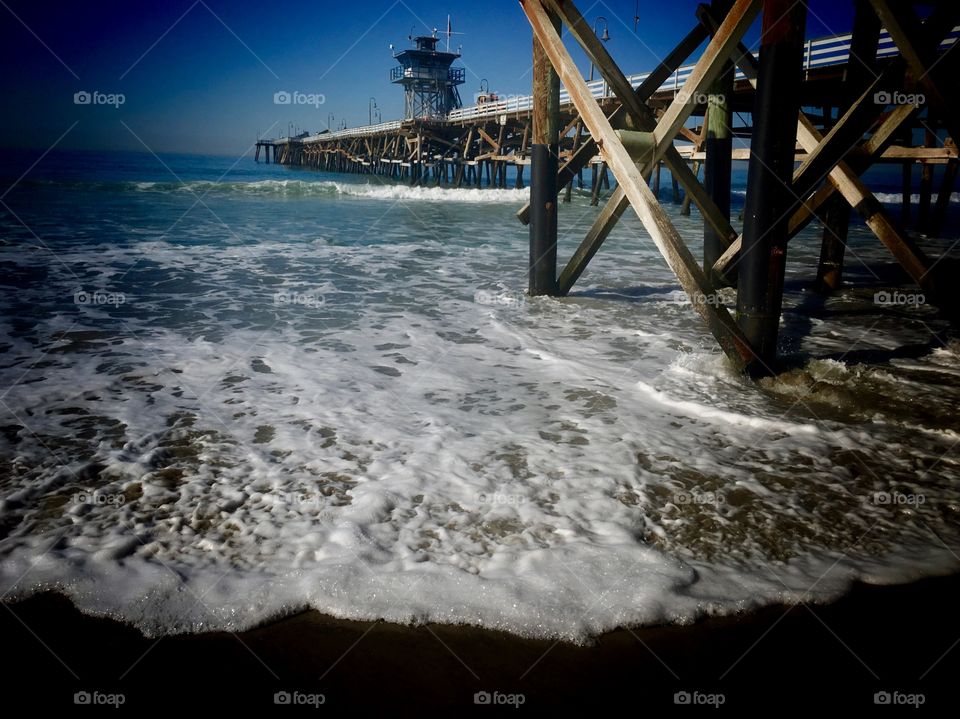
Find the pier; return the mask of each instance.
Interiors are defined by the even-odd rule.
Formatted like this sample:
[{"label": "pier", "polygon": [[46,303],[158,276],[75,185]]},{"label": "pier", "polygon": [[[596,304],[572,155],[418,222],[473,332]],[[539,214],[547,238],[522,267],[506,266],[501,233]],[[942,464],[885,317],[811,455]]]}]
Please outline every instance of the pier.
[{"label": "pier", "polygon": [[[520,188],[531,180],[531,202],[517,212],[519,221],[530,225],[530,295],[564,296],[570,291],[623,213],[631,206],[724,352],[737,367],[756,376],[778,372],[777,344],[788,241],[814,220],[823,227],[816,288],[827,294],[842,285],[846,229],[855,210],[930,302],[955,318],[958,303],[948,292],[947,264],[925,254],[919,237],[942,231],[957,173],[960,115],[950,81],[960,69],[960,52],[950,52],[960,37],[960,4],[852,0],[856,14],[850,34],[805,40],[807,5],[780,0],[718,0],[699,6],[689,31],[655,69],[642,73],[625,75],[571,1],[520,0],[534,37],[533,94],[502,99],[488,93],[472,106],[460,107],[456,90],[464,78],[451,64],[459,54],[436,52],[436,38],[415,37],[416,49],[398,53],[392,79],[405,85],[407,118],[374,125],[256,142],[256,160],[328,171],[375,175],[417,186]],[[602,206],[592,227],[561,270],[557,258],[557,203],[569,199],[574,182],[583,188],[586,171],[592,204]],[[695,258],[659,201],[661,168],[671,172],[673,202],[696,207],[704,219],[702,258]],[[903,200],[897,218],[886,210],[860,177],[877,163],[901,165]],[[735,230],[730,215],[730,173],[733,160],[749,162],[743,227]],[[585,81],[560,36],[564,27],[600,73],[600,80]],[[764,28],[759,53],[743,45],[744,35],[758,17]],[[736,287],[736,306],[728,308],[717,298],[724,287]],[[915,166],[920,166],[919,203],[913,209],[911,199]],[[735,138],[750,139],[750,149],[734,148]],[[751,118],[741,127],[731,122],[734,114]],[[922,19],[918,9],[933,5],[932,13]]]}]

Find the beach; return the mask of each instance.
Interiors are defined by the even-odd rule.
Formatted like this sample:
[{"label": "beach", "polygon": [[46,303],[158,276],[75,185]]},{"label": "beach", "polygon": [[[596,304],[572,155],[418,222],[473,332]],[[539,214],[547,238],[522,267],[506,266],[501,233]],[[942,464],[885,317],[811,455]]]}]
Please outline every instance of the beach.
[{"label": "beach", "polygon": [[646,710],[682,709],[685,702],[736,711],[761,706],[807,711],[847,709],[866,713],[884,708],[884,695],[902,708],[945,709],[954,704],[959,660],[960,620],[956,611],[960,582],[957,575],[893,587],[856,586],[846,597],[830,605],[777,606],[740,616],[704,620],[691,626],[666,626],[623,629],[602,635],[590,646],[531,640],[475,628],[433,624],[411,627],[387,623],[340,621],[314,611],[303,612],[240,634],[211,633],[151,639],[118,622],[81,615],[63,598],[48,594],[7,607],[1,614],[5,654],[18,658],[5,669],[6,696],[25,706],[72,710],[76,692],[123,695],[122,711],[183,707],[283,710],[283,692],[294,702],[339,714],[374,708],[406,715],[416,708],[493,710],[484,704],[484,691],[498,708],[602,710],[631,705]]},{"label": "beach", "polygon": [[[850,284],[827,300],[808,290],[816,242],[796,244],[783,321],[787,373],[756,383],[736,374],[711,344],[635,218],[625,217],[575,293],[563,300],[524,295],[526,234],[513,216],[525,191],[422,188],[244,162],[230,172],[226,158],[171,156],[183,184],[145,155],[93,158],[80,152],[20,183],[7,201],[47,238],[57,263],[9,216],[0,256],[10,266],[13,291],[4,295],[5,407],[0,562],[16,685],[61,672],[42,699],[70,704],[78,691],[95,703],[121,691],[131,707],[190,698],[200,704],[272,705],[275,695],[322,706],[473,706],[474,696],[525,706],[628,702],[672,707],[677,691],[694,703],[737,705],[836,684],[855,706],[872,707],[874,692],[928,687],[932,705],[954,656],[935,664],[960,633],[949,608],[957,587],[957,567],[956,419],[960,349],[944,317],[925,303],[882,302],[904,280],[863,226],[851,227],[851,246],[864,264],[849,269]],[[562,210],[574,237],[593,221],[589,195],[578,191]],[[696,237],[701,222],[667,203],[677,224]],[[205,220],[177,222],[199,198],[211,208]],[[951,240],[931,237],[925,245],[944,252]]]},{"label": "beach", "polygon": [[11,0],[3,4],[5,74],[0,167],[0,704],[10,716],[92,711],[141,715],[514,713],[657,716],[688,711],[805,715],[955,710],[960,663],[960,304],[959,110],[948,91],[960,69],[960,6],[946,2],[731,0],[583,5],[556,0],[521,0],[507,8],[430,2],[285,4],[282,14],[244,3],[98,4],[57,8]]}]

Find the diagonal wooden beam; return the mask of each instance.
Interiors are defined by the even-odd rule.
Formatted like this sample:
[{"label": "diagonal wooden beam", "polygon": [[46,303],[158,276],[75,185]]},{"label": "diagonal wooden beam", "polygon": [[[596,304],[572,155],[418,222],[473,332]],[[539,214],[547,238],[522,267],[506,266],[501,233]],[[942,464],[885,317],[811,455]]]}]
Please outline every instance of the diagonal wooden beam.
[{"label": "diagonal wooden beam", "polygon": [[[840,162],[830,172],[827,179],[863,217],[871,229],[920,286],[935,294],[928,270],[930,263],[913,241],[893,223],[880,204],[846,162]],[[871,154],[879,152],[895,129],[912,114],[915,108],[907,106],[896,109],[881,126],[882,130],[872,146]],[[798,142],[810,153],[818,147],[823,139],[806,116],[800,112],[797,132]],[[736,63],[755,87],[757,71],[757,60],[743,47]],[[714,265],[714,271],[721,276],[734,260],[742,244],[742,236],[730,246]],[[790,234],[795,234],[805,224],[803,214],[799,217],[795,214],[790,223]],[[708,24],[715,23],[708,10],[701,9],[701,19]],[[798,212],[814,214],[815,208],[801,207]],[[819,194],[820,203],[830,196],[831,192]]]},{"label": "diagonal wooden beam", "polygon": [[[657,162],[673,148],[673,140],[696,106],[695,97],[702,89],[710,84],[722,73],[724,64],[740,44],[740,39],[755,18],[762,4],[762,0],[736,0],[735,4],[717,28],[709,44],[695,65],[681,89],[662,115],[653,130],[654,147],[650,161]],[[547,0],[563,17],[570,30],[610,84],[616,79],[619,85],[626,81],[605,49],[592,32],[583,32],[584,23],[575,23],[575,19],[583,20],[570,2],[559,3],[554,0]],[[642,114],[646,105],[634,102],[636,95],[628,93],[623,97],[618,96],[628,109],[634,109],[632,115]],[[704,191],[701,197],[713,204]],[[692,172],[687,167],[688,174],[692,178]],[[694,178],[695,185],[702,187]]]},{"label": "diagonal wooden beam", "polygon": [[[863,217],[865,221],[878,238],[891,252],[912,278],[921,288],[935,296],[939,296],[933,276],[929,271],[930,263],[922,251],[906,233],[899,229],[879,202],[859,178],[842,162],[836,168],[840,170],[836,177],[831,173],[830,182],[835,185],[842,195]],[[809,151],[819,140],[819,133],[805,117],[800,120],[808,131],[798,138],[802,146]]]},{"label": "diagonal wooden beam", "polygon": [[806,157],[794,174],[794,191],[800,198],[804,198],[828,175],[830,170],[855,147],[860,144],[860,140],[875,124],[883,109],[873,102],[874,94],[879,90],[889,89],[889,84],[892,78],[898,76],[902,77],[902,63],[892,62],[874,79],[830,129],[815,148],[809,151]]},{"label": "diagonal wooden beam", "polygon": [[[558,15],[598,69],[637,126],[656,135],[658,124],[651,110],[634,92],[629,82],[584,18],[572,3],[546,0],[546,5]],[[661,149],[667,167],[697,205],[706,220],[714,229],[726,246],[736,239],[737,234],[676,148],[672,138]],[[615,193],[607,202],[621,204],[597,217],[586,238],[569,262],[563,273],[567,278],[579,276],[626,209],[627,199],[624,193]],[[646,174],[659,162],[659,154],[655,151],[649,158],[645,158],[642,174]],[[693,110],[694,104],[687,101],[683,123]]]},{"label": "diagonal wooden beam", "polygon": [[[629,82],[587,22],[572,3],[555,0],[546,0],[547,6],[559,15],[573,37],[577,40],[626,109],[628,115],[640,129],[652,131],[655,137],[659,125],[651,110],[634,92]],[[663,158],[670,171],[700,209],[705,218],[728,246],[737,236],[728,220],[716,205],[687,163],[680,155],[671,138],[663,150]],[[598,218],[596,222],[607,222],[612,223],[606,232],[610,230],[622,213],[622,208],[619,213],[609,213]],[[644,167],[643,174],[658,161],[658,153],[654,152]],[[696,104],[687,102],[687,118]]]},{"label": "diagonal wooden beam", "polygon": [[736,0],[731,10],[725,17],[705,50],[689,75],[683,86],[658,122],[654,135],[655,144],[654,159],[659,159],[663,154],[666,144],[672,142],[679,129],[689,117],[696,105],[694,101],[696,94],[704,90],[723,72],[724,64],[738,47],[741,39],[757,15],[762,4],[761,0]]},{"label": "diagonal wooden beam", "polygon": [[477,130],[479,134],[493,149],[495,154],[499,154],[500,148],[499,143],[490,136],[483,128],[478,126]]},{"label": "diagonal wooden beam", "polygon": [[[828,182],[823,186],[796,211],[790,220],[789,234],[792,238],[815,217],[817,212],[835,192],[839,191],[846,201],[863,216],[868,225],[885,246],[892,246],[891,250],[895,257],[902,258],[909,273],[915,278],[924,276],[929,262],[912,240],[895,225],[872,194],[858,177],[858,173],[864,172],[882,152],[894,132],[917,110],[912,106],[903,105],[896,108],[884,121],[874,134],[853,155],[851,160],[856,166],[856,171],[846,162],[840,162],[828,177]],[[801,116],[802,132],[798,132],[798,139],[805,148],[818,144],[820,135],[806,117]],[[742,244],[739,238],[718,260],[713,270],[722,275],[735,260]]]},{"label": "diagonal wooden beam", "polygon": [[591,227],[585,237],[560,274],[557,284],[559,295],[567,295],[608,236],[616,222],[629,205],[622,187],[618,185],[607,202],[603,206],[596,220]]},{"label": "diagonal wooden beam", "polygon": [[[539,0],[521,0],[521,5],[537,37],[585,123],[602,148],[605,157],[634,210],[689,297],[695,309],[705,321],[725,353],[739,369],[747,369],[755,365],[756,359],[746,339],[726,308],[715,302],[708,301],[714,290],[697,262],[644,181],[641,174],[593,97]],[[745,0],[742,4],[751,6],[756,3]]]},{"label": "diagonal wooden beam", "polygon": [[[669,77],[708,36],[707,30],[698,23],[646,78],[635,91],[635,95],[644,103],[652,96]],[[588,138],[558,172],[557,186],[560,187],[570,182],[589,162],[598,153],[598,147],[593,138]],[[622,103],[611,114],[608,119],[614,127],[625,124],[628,118]],[[529,220],[529,202],[516,213],[521,223],[527,224]]]},{"label": "diagonal wooden beam", "polygon": [[[846,163],[857,176],[861,175],[881,157],[896,130],[916,112],[916,107],[907,105],[900,105],[887,115],[868,140],[850,152]],[[790,236],[795,235],[815,218],[821,206],[836,193],[837,187],[828,175],[828,180],[794,213],[790,223]]]},{"label": "diagonal wooden beam", "polygon": [[[693,144],[693,150],[697,152],[703,151],[707,136],[708,130],[708,124],[709,108],[705,108],[702,127]],[[690,211],[691,197],[688,192],[684,198],[681,208],[681,215],[689,215]],[[692,169],[695,178],[699,179],[698,174],[701,162],[697,160],[693,162]]]},{"label": "diagonal wooden beam", "polygon": [[943,120],[953,138],[960,136],[960,120],[955,93],[943,93],[937,80],[935,70],[941,56],[938,51],[940,42],[930,42],[932,34],[937,34],[945,28],[950,31],[960,19],[960,4],[954,0],[938,5],[926,22],[922,23],[909,5],[902,3],[892,4],[887,0],[869,0],[906,62],[914,81],[922,89],[928,103],[939,109],[943,115]]},{"label": "diagonal wooden beam", "polygon": [[575,115],[567,125],[561,130],[559,134],[559,138],[563,138],[567,136],[569,132],[579,125],[580,121],[579,116]]}]

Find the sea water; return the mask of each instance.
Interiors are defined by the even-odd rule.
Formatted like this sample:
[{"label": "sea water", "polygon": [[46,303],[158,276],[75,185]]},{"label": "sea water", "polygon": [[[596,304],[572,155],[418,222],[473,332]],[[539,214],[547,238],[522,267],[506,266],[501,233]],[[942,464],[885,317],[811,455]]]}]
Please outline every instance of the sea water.
[{"label": "sea water", "polygon": [[[843,594],[855,580],[885,584],[954,571],[959,567],[960,343],[861,222],[851,226],[845,287],[827,300],[811,292],[821,233],[812,225],[790,245],[780,352],[793,368],[779,378],[753,383],[731,370],[637,218],[628,211],[568,298],[526,297],[527,231],[514,217],[527,191],[415,188],[374,177],[327,174],[232,158],[53,152],[43,158],[9,155],[1,169],[0,257],[3,269],[0,387],[0,592],[7,601],[48,589],[65,593],[84,611],[129,621],[148,634],[243,628],[307,607],[348,618],[467,623],[528,635],[581,641],[616,626],[694,619],[778,602],[825,601]],[[578,188],[560,210],[560,257],[568,258],[599,211]],[[679,214],[666,181],[660,199],[697,255],[703,219]],[[930,256],[948,255],[957,237],[920,239]],[[735,177],[734,214],[743,206],[743,168]],[[896,213],[899,197],[891,185],[882,197]]]}]

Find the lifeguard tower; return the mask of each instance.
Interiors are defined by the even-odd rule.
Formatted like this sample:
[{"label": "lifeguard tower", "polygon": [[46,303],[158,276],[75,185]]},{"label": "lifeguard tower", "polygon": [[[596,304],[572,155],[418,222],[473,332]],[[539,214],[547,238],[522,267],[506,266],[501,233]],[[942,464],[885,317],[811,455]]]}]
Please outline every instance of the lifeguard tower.
[{"label": "lifeguard tower", "polygon": [[400,65],[391,69],[391,82],[403,85],[405,94],[405,119],[445,119],[450,111],[462,107],[458,88],[464,81],[465,69],[451,67],[452,63],[460,57],[459,53],[437,51],[438,38],[434,36],[419,36],[414,38],[415,48],[402,51],[393,55]]}]

